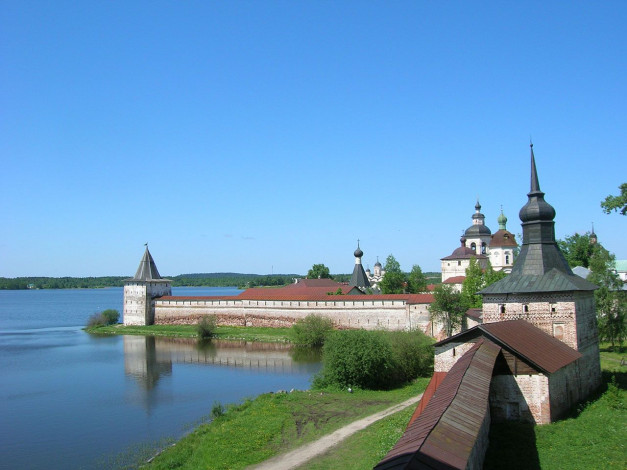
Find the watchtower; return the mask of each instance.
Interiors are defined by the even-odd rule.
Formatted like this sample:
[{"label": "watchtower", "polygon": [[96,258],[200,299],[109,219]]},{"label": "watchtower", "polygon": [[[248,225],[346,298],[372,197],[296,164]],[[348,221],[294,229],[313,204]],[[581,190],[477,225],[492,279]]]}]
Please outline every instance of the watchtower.
[{"label": "watchtower", "polygon": [[124,302],[123,323],[126,325],[150,325],[154,323],[154,299],[162,296],[171,295],[171,280],[162,278],[150,253],[146,245],[145,252],[141,260],[135,276],[124,281]]}]

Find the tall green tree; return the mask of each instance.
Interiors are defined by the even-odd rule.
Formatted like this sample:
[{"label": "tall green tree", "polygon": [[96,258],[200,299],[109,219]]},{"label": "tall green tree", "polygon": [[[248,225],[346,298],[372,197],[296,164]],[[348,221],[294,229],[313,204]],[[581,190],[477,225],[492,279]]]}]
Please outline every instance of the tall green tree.
[{"label": "tall green tree", "polygon": [[386,259],[386,263],[384,267],[385,271],[383,278],[379,284],[382,294],[400,294],[404,293],[407,285],[407,279],[405,274],[401,271],[400,264],[391,253]]},{"label": "tall green tree", "polygon": [[609,214],[613,211],[619,211],[623,216],[627,214],[627,183],[624,183],[619,186],[620,191],[620,195],[616,196],[608,195],[605,200],[601,202],[601,207],[605,213]]},{"label": "tall green tree", "polygon": [[307,278],[310,279],[327,278],[332,279],[332,276],[330,274],[329,268],[322,264],[314,264],[307,274]]},{"label": "tall green tree", "polygon": [[411,272],[409,274],[407,284],[408,282],[408,291],[411,293],[419,293],[427,291],[427,278],[423,273],[419,265],[413,265]]},{"label": "tall green tree", "polygon": [[390,254],[386,259],[386,263],[383,269],[387,272],[385,273],[391,272],[395,272],[400,273],[401,271],[400,263],[398,262],[392,254]]},{"label": "tall green tree", "polygon": [[483,270],[474,256],[470,261],[469,265],[465,272],[465,278],[462,284],[462,288],[461,295],[468,308],[480,308],[482,305],[482,296],[477,294],[485,285],[485,279]]},{"label": "tall green tree", "polygon": [[592,256],[594,245],[590,243],[590,233],[586,233],[582,235],[575,233],[574,235],[565,237],[564,240],[557,240],[558,245],[565,257],[568,263],[571,268],[578,266],[589,267],[590,257]]},{"label": "tall green tree", "polygon": [[429,307],[430,316],[431,320],[443,324],[447,336],[451,336],[455,330],[461,326],[463,322],[464,316],[469,307],[464,301],[461,293],[455,292],[451,286],[446,284],[441,284],[435,287],[433,294],[434,300]]},{"label": "tall green tree", "polygon": [[627,338],[627,292],[622,290],[623,284],[615,270],[615,256],[598,243],[594,245],[592,256],[589,260],[589,268],[592,272],[587,279],[600,287],[594,293],[597,312],[597,318],[600,340],[610,342],[613,349],[622,348],[622,344]]}]

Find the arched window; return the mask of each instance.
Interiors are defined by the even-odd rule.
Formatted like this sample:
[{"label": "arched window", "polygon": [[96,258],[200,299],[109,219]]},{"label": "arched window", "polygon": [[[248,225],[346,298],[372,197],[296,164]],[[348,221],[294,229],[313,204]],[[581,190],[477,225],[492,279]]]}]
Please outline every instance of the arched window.
[{"label": "arched window", "polygon": [[481,249],[481,253],[484,254],[486,253],[486,247],[487,247],[485,242],[482,242]]},{"label": "arched window", "polygon": [[476,253],[476,244],[473,242],[470,247],[473,251],[474,252]]}]

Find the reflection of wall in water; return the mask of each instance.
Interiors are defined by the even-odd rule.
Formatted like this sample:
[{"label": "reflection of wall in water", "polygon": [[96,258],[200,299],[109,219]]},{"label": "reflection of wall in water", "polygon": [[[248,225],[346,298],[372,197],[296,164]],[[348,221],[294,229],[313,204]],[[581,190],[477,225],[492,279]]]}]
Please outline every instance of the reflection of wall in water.
[{"label": "reflection of wall in water", "polygon": [[197,339],[123,335],[123,339],[125,358],[125,373],[133,377],[146,389],[151,389],[155,386],[161,375],[171,375],[173,363],[187,363],[216,365],[254,369],[261,369],[271,372],[311,372],[312,364],[295,361],[292,357],[292,348],[289,344],[215,340],[200,343]]},{"label": "reflection of wall in water", "polygon": [[158,357],[155,337],[147,336],[140,336],[123,335],[125,373],[135,378],[142,387],[149,390],[155,386],[161,375],[171,375],[172,369],[172,362],[167,356],[161,355]]}]

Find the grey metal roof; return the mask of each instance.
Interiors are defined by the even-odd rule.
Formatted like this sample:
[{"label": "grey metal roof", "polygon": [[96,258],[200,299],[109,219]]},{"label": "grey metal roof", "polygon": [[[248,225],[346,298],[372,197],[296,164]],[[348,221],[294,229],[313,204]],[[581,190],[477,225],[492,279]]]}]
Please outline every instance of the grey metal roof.
[{"label": "grey metal roof", "polygon": [[155,263],[149,251],[147,245],[145,251],[135,275],[131,280],[152,281],[164,280],[160,275],[158,271]]},{"label": "grey metal roof", "polygon": [[480,291],[481,294],[497,294],[527,292],[540,292],[586,290],[592,290],[597,289],[595,285],[574,275],[556,242],[554,225],[555,209],[544,200],[544,194],[540,189],[533,149],[531,144],[531,180],[527,203],[520,211],[520,218],[522,222],[523,236],[521,251],[514,263],[510,275]]},{"label": "grey metal roof", "polygon": [[350,286],[363,287],[363,288],[370,287],[370,283],[367,277],[362,264],[356,262],[349,284]]}]

